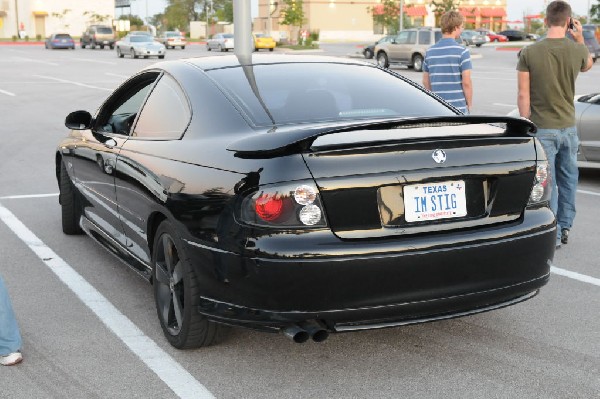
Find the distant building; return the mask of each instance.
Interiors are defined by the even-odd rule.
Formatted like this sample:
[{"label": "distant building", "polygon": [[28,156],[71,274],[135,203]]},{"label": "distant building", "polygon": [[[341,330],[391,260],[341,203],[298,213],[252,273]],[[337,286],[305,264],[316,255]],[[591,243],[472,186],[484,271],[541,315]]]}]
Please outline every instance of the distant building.
[{"label": "distant building", "polygon": [[[321,41],[341,41],[345,40],[358,41],[376,40],[385,32],[383,27],[375,23],[373,18],[374,14],[383,12],[383,6],[380,0],[364,0],[360,1],[336,0],[303,0],[303,6],[306,20],[300,30],[309,32],[318,31]],[[499,31],[506,28],[506,0],[462,0],[459,10],[465,17],[465,24],[467,28],[486,28]],[[294,35],[299,33],[297,28],[279,24],[283,19],[283,14],[285,7],[283,0],[258,0],[258,16],[254,20],[253,31],[269,33],[277,40],[288,40]],[[403,11],[411,26],[436,26],[436,18],[430,0],[404,0]]]},{"label": "distant building", "polygon": [[112,25],[115,13],[115,0],[0,0],[0,37],[7,38],[18,36],[21,31],[23,36],[27,36],[33,40],[38,37],[44,38],[55,32],[65,32],[78,37],[90,24],[97,23]]}]

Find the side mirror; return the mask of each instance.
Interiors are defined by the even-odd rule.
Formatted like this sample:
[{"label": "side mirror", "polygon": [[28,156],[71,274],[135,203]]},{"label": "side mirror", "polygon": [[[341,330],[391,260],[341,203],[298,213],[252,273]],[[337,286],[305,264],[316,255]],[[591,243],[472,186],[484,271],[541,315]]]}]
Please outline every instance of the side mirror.
[{"label": "side mirror", "polygon": [[74,111],[67,116],[65,120],[65,126],[70,129],[75,130],[81,130],[90,129],[92,125],[92,115],[87,111]]}]

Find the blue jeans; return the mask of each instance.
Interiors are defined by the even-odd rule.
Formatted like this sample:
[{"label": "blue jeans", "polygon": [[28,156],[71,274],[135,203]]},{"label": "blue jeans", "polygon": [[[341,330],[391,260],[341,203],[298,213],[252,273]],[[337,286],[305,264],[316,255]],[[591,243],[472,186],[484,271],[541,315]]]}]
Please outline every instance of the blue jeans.
[{"label": "blue jeans", "polygon": [[2,277],[0,275],[0,355],[4,356],[17,351],[21,349],[22,342],[14,312]]},{"label": "blue jeans", "polygon": [[552,178],[552,191],[551,195],[550,206],[556,216],[558,227],[557,238],[561,239],[561,229],[571,229],[576,212],[575,201],[578,179],[577,155],[579,144],[576,127],[572,126],[564,129],[538,129],[536,136],[541,143],[546,153],[550,167],[550,171]]}]

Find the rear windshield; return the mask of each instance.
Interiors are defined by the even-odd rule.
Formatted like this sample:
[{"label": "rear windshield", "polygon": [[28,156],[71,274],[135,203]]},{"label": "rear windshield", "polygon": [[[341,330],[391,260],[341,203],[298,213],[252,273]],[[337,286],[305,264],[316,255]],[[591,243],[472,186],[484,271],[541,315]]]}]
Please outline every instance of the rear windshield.
[{"label": "rear windshield", "polygon": [[56,33],[55,38],[60,39],[71,39],[71,36],[68,34],[57,34]]},{"label": "rear windshield", "polygon": [[585,30],[584,28],[583,33],[584,40],[585,39],[591,39],[595,37],[595,36],[594,32],[590,30]]},{"label": "rear windshield", "polygon": [[376,67],[327,63],[299,63],[297,64],[278,64],[228,68],[208,71],[209,76],[215,80],[232,100],[241,108],[255,126],[265,126],[325,121],[358,120],[368,118],[392,118],[443,115],[453,115],[453,111],[439,101],[410,84]]},{"label": "rear windshield", "polygon": [[167,32],[166,36],[169,37],[181,37],[183,36],[179,33],[175,32]]},{"label": "rear windshield", "polygon": [[112,34],[113,32],[111,28],[97,28],[97,32],[101,34]]},{"label": "rear windshield", "polygon": [[130,41],[133,42],[153,42],[154,40],[151,36],[147,35],[134,35],[130,36]]},{"label": "rear windshield", "polygon": [[235,36],[232,34],[223,34],[222,37],[227,38],[232,38]]}]

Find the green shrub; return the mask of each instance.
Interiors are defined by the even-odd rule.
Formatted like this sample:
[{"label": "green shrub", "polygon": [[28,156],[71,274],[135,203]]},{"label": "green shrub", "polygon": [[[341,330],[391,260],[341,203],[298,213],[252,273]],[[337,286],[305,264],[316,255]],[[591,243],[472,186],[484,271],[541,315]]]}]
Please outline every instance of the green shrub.
[{"label": "green shrub", "polygon": [[41,34],[37,34],[36,37],[36,41],[41,41],[42,37],[41,38]]},{"label": "green shrub", "polygon": [[25,41],[28,42],[29,41],[29,37],[27,34],[25,37]]},{"label": "green shrub", "polygon": [[16,35],[12,35],[12,41],[15,42],[17,41],[17,36]]}]

